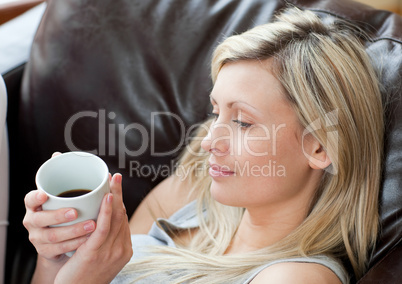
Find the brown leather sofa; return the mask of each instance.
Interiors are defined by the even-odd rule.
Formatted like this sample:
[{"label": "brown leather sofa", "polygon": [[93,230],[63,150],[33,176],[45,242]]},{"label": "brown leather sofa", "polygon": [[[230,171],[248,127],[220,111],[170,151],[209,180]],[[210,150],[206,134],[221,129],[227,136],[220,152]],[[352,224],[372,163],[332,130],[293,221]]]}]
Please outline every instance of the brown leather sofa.
[{"label": "brown leather sofa", "polygon": [[367,273],[362,279],[353,279],[362,283],[400,283],[402,276],[402,100],[402,20],[400,16],[346,0],[296,0],[290,1],[270,0],[149,0],[145,1],[99,0],[88,1],[76,0],[51,0],[48,5],[36,35],[27,64],[3,74],[8,90],[8,124],[10,148],[10,197],[6,276],[6,283],[27,283],[33,270],[35,259],[35,251],[28,241],[26,232],[21,223],[25,212],[23,200],[25,194],[35,188],[34,177],[37,168],[56,151],[82,150],[95,152],[107,162],[112,172],[121,172],[124,177],[124,199],[129,215],[133,212],[145,194],[167,175],[191,131],[190,126],[205,119],[208,109],[208,94],[211,89],[209,63],[213,47],[226,36],[244,31],[251,27],[271,20],[274,13],[290,3],[304,9],[310,9],[326,18],[339,17],[354,21],[364,29],[373,33],[373,40],[366,42],[367,50],[381,73],[383,95],[387,102],[387,116],[384,172],[380,199],[381,233]]}]

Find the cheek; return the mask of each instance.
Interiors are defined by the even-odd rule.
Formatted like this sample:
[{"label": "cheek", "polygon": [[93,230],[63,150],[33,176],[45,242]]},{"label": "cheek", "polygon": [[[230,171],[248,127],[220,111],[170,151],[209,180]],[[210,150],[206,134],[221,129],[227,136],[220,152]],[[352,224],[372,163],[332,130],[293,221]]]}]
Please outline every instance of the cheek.
[{"label": "cheek", "polygon": [[239,159],[246,160],[252,160],[256,158],[271,156],[275,150],[275,143],[273,143],[272,138],[269,132],[263,129],[259,128],[240,132],[234,138],[233,144],[234,152]]},{"label": "cheek", "polygon": [[301,134],[295,131],[291,131],[293,132],[284,133],[278,136],[276,146],[276,156],[280,157],[281,160],[285,163],[300,165],[300,163],[306,162],[307,160],[304,154]]},{"label": "cheek", "polygon": [[242,139],[238,139],[238,144],[234,143],[234,147],[241,150],[236,157],[236,165],[241,172],[246,174],[240,174],[251,183],[255,177],[256,182],[275,184],[277,178],[292,175],[304,166],[308,164],[303,152],[301,143],[297,137],[297,132],[293,129],[283,127],[282,129],[272,129],[272,133],[265,135],[261,131],[258,133],[254,132],[252,136],[243,135]]},{"label": "cheek", "polygon": [[238,148],[242,148],[247,154],[257,157],[266,156],[275,156],[279,153],[281,149],[286,148],[286,144],[292,144],[296,141],[295,136],[296,131],[295,131],[294,127],[290,127],[285,123],[280,124],[273,124],[268,127],[267,125],[259,124],[254,127],[249,129],[241,134],[241,139],[236,140],[243,145],[237,145]]}]

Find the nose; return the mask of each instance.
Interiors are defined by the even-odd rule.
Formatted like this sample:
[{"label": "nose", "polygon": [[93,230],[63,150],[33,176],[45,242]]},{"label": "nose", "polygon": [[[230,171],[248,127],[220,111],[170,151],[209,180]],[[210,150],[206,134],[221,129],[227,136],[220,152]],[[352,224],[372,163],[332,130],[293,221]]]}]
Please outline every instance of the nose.
[{"label": "nose", "polygon": [[218,156],[223,156],[229,153],[231,143],[230,142],[233,136],[233,132],[229,125],[222,123],[218,123],[218,121],[213,122],[211,125],[207,135],[204,138],[201,143],[201,147],[206,151]]}]

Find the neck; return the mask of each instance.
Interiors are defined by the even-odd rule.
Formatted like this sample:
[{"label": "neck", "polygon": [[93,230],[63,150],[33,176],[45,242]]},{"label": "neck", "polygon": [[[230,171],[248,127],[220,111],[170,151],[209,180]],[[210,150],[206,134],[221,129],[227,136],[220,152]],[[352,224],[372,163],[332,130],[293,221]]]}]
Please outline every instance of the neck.
[{"label": "neck", "polygon": [[301,225],[306,218],[311,205],[311,201],[318,184],[319,175],[304,184],[298,194],[292,198],[259,206],[251,207],[247,207],[237,230],[230,244],[225,253],[226,254],[243,253],[253,251],[273,245],[284,238]]},{"label": "neck", "polygon": [[225,254],[244,253],[260,249],[274,244],[288,235],[300,225],[306,217],[307,215],[308,206],[300,205],[294,207],[286,206],[287,210],[277,210],[278,208],[272,208],[268,214],[266,209],[260,210],[257,208],[252,208],[246,209],[237,231]]}]

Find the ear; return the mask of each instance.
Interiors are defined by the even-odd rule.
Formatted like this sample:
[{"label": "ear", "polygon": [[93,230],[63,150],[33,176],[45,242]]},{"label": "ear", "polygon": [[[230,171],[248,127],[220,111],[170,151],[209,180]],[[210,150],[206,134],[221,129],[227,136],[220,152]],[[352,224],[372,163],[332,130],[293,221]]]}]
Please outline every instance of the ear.
[{"label": "ear", "polygon": [[318,141],[317,140],[318,145],[318,147],[315,147],[313,153],[308,158],[309,162],[309,166],[313,169],[324,169],[328,167],[332,163],[329,157],[326,152],[323,148],[321,144],[318,143]]},{"label": "ear", "polygon": [[309,166],[313,169],[324,169],[331,165],[331,161],[324,148],[323,147],[316,138],[314,138],[311,134],[307,134],[309,135],[304,136],[303,143],[303,150],[304,154],[308,161]]}]

